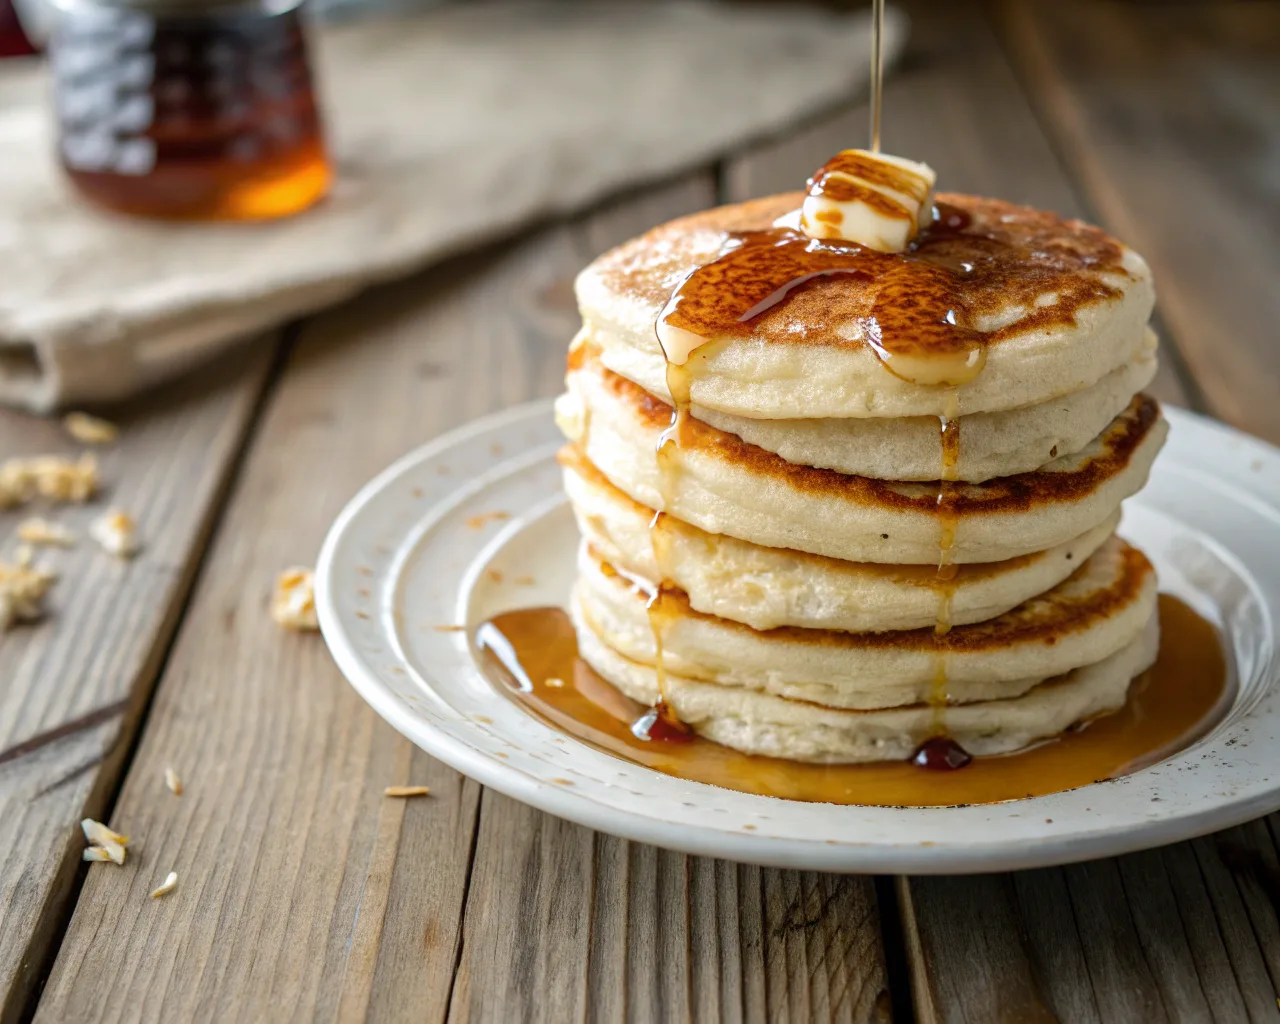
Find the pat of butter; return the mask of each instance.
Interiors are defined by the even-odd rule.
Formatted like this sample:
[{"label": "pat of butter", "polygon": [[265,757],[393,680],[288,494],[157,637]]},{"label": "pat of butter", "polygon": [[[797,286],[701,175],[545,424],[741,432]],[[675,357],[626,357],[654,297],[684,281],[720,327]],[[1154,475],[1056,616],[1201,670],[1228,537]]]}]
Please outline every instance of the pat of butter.
[{"label": "pat of butter", "polygon": [[810,180],[800,214],[800,230],[816,239],[836,239],[865,246],[883,252],[901,252],[931,222],[933,214],[933,190],[937,175],[928,165],[881,153],[852,149],[839,153],[818,170]]}]

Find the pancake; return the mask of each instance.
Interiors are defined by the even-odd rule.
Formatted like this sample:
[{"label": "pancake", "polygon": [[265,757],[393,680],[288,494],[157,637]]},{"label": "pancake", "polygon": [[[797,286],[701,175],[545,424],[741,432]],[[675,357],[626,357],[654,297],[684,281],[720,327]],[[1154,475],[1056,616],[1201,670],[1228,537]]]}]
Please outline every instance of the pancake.
[{"label": "pancake", "polygon": [[[568,378],[569,393],[557,402],[557,419],[566,434],[611,483],[641,505],[664,511],[709,533],[721,533],[767,547],[789,548],[848,561],[922,565],[938,563],[942,532],[937,485],[883,481],[797,465],[693,418],[687,421],[679,445],[667,444],[661,458],[654,458],[659,437],[671,420],[672,410],[637,385],[603,368],[585,347],[574,353]],[[1083,451],[1056,459],[1041,470],[976,484],[949,484],[946,512],[956,525],[949,557],[957,564],[1001,561],[1064,544],[1109,519],[1122,500],[1141,488],[1168,429],[1153,398],[1139,396]]]},{"label": "pancake", "polygon": [[[941,598],[935,566],[892,566],[847,562],[792,550],[762,547],[724,535],[710,534],[667,515],[659,517],[618,490],[571,445],[560,452],[566,488],[582,534],[606,562],[645,578],[666,580],[685,592],[694,610],[740,622],[760,630],[788,626],[861,632],[934,627]],[[1102,523],[1061,546],[1003,562],[961,566],[949,584],[949,620],[954,626],[990,619],[1057,585],[1074,571],[1111,535],[1119,519],[1118,511]]]},{"label": "pancake", "polygon": [[[1154,663],[1159,641],[1159,621],[1153,615],[1133,641],[1108,657],[1041,684],[1014,698],[946,707],[939,712],[925,705],[869,711],[835,709],[738,687],[728,687],[667,673],[664,681],[667,700],[680,719],[706,738],[748,753],[817,763],[858,763],[905,759],[942,724],[949,736],[972,755],[1006,754],[1059,734],[1074,725],[1121,708],[1131,680]],[[570,610],[576,621],[580,656],[606,680],[633,700],[654,704],[660,695],[653,667],[632,661],[615,651],[584,623],[578,605]]]},{"label": "pancake", "polygon": [[[659,623],[664,668],[683,677],[836,707],[864,709],[901,706],[929,700],[934,693],[941,660],[945,659],[945,699],[956,704],[1005,698],[1025,692],[1040,681],[1105,658],[1130,643],[1155,613],[1157,592],[1154,570],[1141,553],[1114,536],[1061,585],[992,620],[954,628],[939,637],[931,629],[863,634],[785,627],[763,631],[693,610],[682,591],[663,587]],[[654,628],[646,608],[654,587],[640,578],[623,575],[584,545],[580,557],[576,599],[579,617],[619,654],[637,663],[655,665]]]},{"label": "pancake", "polygon": [[[695,270],[717,260],[704,293],[678,305],[679,328],[711,339],[694,351],[689,363],[692,402],[706,409],[757,419],[954,416],[1021,408],[1079,392],[1141,356],[1154,297],[1149,268],[1138,254],[1095,227],[998,200],[946,194],[937,197],[944,218],[905,254],[842,249],[842,272],[808,277],[781,300],[754,266],[734,267],[734,247],[800,206],[800,192],[705,211],[663,225],[601,256],[578,276],[576,290],[587,339],[600,347],[605,366],[669,402],[665,359],[654,329],[675,288]],[[882,357],[899,368],[958,353],[960,343],[979,346],[986,367],[957,389],[912,382],[919,375],[889,373]],[[763,299],[755,316],[749,298]],[[796,261],[796,281],[807,264]]]},{"label": "pancake", "polygon": [[[1129,405],[1133,396],[1149,384],[1156,374],[1155,335],[1151,331],[1144,357],[1119,368],[1084,390],[1020,409],[963,416],[955,422],[960,441],[953,473],[956,480],[979,483],[993,478],[1034,471],[1058,457],[1080,451]],[[829,469],[849,475],[905,481],[930,481],[938,479],[941,462],[939,420],[933,417],[762,420],[694,407],[693,416],[796,464]]]}]

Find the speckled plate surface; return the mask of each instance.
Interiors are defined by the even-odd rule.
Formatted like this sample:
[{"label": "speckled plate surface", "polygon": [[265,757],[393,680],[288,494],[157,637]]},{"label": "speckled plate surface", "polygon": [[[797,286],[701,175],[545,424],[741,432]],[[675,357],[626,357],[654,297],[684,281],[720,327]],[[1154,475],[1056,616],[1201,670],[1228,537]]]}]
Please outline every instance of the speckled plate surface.
[{"label": "speckled plate surface", "polygon": [[476,665],[466,628],[510,608],[563,603],[573,575],[576,529],[560,488],[550,403],[537,403],[478,421],[407,456],[363,488],[338,518],[324,545],[317,571],[317,600],[323,633],[340,668],[365,699],[398,730],[449,765],[517,799],[593,828],[670,848],[764,864],[857,872],[938,873],[1015,869],[1109,855],[1170,842],[1231,825],[1280,807],[1280,672],[1274,640],[1280,609],[1280,451],[1209,420],[1168,409],[1173,430],[1145,491],[1127,504],[1122,532],[1146,551],[1159,570],[1162,589],[1185,599],[1220,628],[1238,686],[1235,704],[1213,731],[1175,757],[1130,776],[1056,795],[983,806],[906,809],[809,804],[748,795],[668,777],[584,746],[539,722],[494,689]]}]

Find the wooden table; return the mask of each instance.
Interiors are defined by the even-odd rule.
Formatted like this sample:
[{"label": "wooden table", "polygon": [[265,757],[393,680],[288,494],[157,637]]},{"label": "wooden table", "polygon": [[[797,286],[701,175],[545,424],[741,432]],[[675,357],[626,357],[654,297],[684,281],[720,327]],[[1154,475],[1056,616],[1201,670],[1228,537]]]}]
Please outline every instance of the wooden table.
[{"label": "wooden table", "polygon": [[[456,423],[561,388],[563,352],[576,324],[571,277],[594,254],[660,220],[717,202],[793,187],[834,150],[865,139],[866,109],[846,108],[780,139],[373,293],[256,343],[248,354],[119,412],[123,441],[104,458],[111,501],[140,515],[146,553],[123,568],[82,548],[66,555],[50,619],[0,642],[0,1021],[589,1020],[1278,1021],[1280,865],[1274,817],[1165,849],[1060,869],[963,878],[871,878],[774,870],[680,855],[589,832],[485,790],[400,739],[343,682],[317,636],[282,633],[266,612],[276,571],[312,561],[329,522],[358,486],[394,458]],[[1280,147],[1280,9],[1260,4],[930,3],[908,3],[915,25],[911,51],[887,89],[887,149],[931,161],[947,188],[991,193],[1097,219],[1143,251],[1158,275],[1164,354],[1158,394],[1280,442],[1280,231],[1276,163]],[[89,814],[137,837],[126,868],[81,865],[78,820]],[[56,424],[0,415],[0,455],[68,449]],[[384,785],[424,782],[434,795],[411,802],[383,799]],[[181,880],[164,901],[146,897],[171,868]],[[186,780],[181,799],[164,789],[167,765]],[[0,537],[18,521],[0,514]]]}]

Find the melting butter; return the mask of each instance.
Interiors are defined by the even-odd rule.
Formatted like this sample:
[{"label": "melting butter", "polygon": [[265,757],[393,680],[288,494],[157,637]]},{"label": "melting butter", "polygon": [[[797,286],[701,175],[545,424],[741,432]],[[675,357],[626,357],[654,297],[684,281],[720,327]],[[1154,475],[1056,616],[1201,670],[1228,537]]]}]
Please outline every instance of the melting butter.
[{"label": "melting butter", "polygon": [[850,148],[839,153],[820,168],[809,181],[800,216],[800,230],[813,238],[838,240],[858,244],[883,252],[901,252],[933,220],[933,191],[937,174],[927,165],[882,153]]}]

